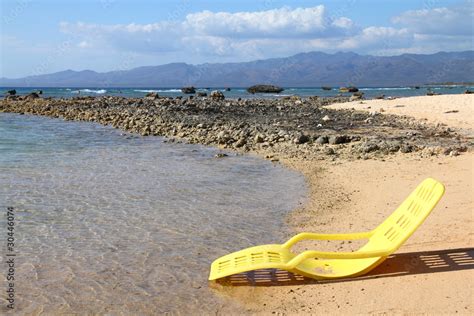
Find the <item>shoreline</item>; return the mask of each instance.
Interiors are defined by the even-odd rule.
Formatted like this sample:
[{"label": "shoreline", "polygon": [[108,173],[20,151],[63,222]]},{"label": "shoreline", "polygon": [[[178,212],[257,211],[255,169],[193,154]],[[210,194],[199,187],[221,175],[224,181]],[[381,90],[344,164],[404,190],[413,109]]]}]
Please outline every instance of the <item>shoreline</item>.
[{"label": "shoreline", "polygon": [[[474,210],[474,153],[470,152],[457,157],[443,156],[424,158],[403,155],[391,156],[384,160],[360,160],[341,163],[325,163],[319,167],[307,162],[289,161],[289,166],[302,172],[311,185],[310,197],[307,204],[290,212],[286,221],[295,234],[304,231],[323,233],[340,233],[364,231],[373,229],[389,215],[424,178],[432,176],[446,185],[446,194],[429,217],[397,252],[368,274],[357,278],[318,282],[310,279],[294,277],[272,278],[256,283],[251,277],[248,281],[233,285],[231,277],[219,284],[219,290],[224,292],[228,298],[237,300],[247,307],[250,314],[269,314],[273,313],[292,314],[304,313],[327,314],[428,314],[432,313],[459,314],[472,314],[474,310],[471,297],[474,293],[474,276],[472,272],[474,265],[474,235],[472,231]],[[331,251],[351,251],[361,245],[355,243],[339,242],[324,243],[316,242],[296,246],[297,251],[316,248]],[[456,256],[461,256],[467,260],[456,262]],[[399,173],[402,167],[405,173]],[[430,260],[436,260],[434,266]]]},{"label": "shoreline", "polygon": [[[291,211],[285,221],[295,233],[304,230],[323,232],[349,232],[374,228],[413,188],[421,177],[397,172],[401,165],[409,166],[412,172],[427,170],[444,170],[441,166],[464,165],[471,162],[467,169],[472,175],[472,133],[457,133],[465,130],[464,126],[444,125],[430,120],[422,122],[417,119],[383,114],[379,111],[375,114],[352,110],[353,104],[343,103],[345,110],[333,109],[332,100],[326,104],[320,100],[310,101],[291,98],[287,100],[264,100],[258,105],[264,108],[263,114],[246,102],[227,105],[227,100],[219,100],[219,114],[230,114],[230,119],[221,118],[224,124],[207,126],[208,122],[193,121],[194,125],[173,129],[179,120],[169,119],[170,128],[159,133],[166,137],[185,138],[191,143],[198,143],[243,152],[249,152],[284,165],[303,174],[308,184],[309,194],[306,205]],[[235,299],[255,313],[284,312],[349,312],[350,309],[332,309],[335,301],[329,296],[323,295],[329,302],[322,305],[312,302],[311,297],[322,295],[319,283],[304,282],[283,287],[276,286],[265,289],[260,287],[231,287],[216,285],[231,299]],[[95,121],[102,124],[106,122],[116,127],[143,134],[155,134],[155,129],[130,123],[129,117],[116,121],[100,114],[103,104],[96,104],[95,99],[83,108],[76,108],[74,104],[41,104],[39,100],[29,100],[35,107],[22,103],[15,111],[71,119]],[[314,110],[318,115],[292,125],[284,120],[273,129],[271,125],[277,122],[265,123],[263,129],[251,132],[252,114],[261,118],[269,114],[271,118],[288,115],[295,119],[302,115],[311,115]],[[215,106],[187,105],[176,111],[190,117],[200,111],[209,111]],[[390,192],[391,184],[384,177],[383,168],[400,189],[388,195],[382,193],[371,202],[370,190],[374,187],[385,193]],[[360,313],[373,312],[418,312],[414,310],[396,310],[385,307],[371,310],[358,309]],[[364,205],[369,210],[374,210],[387,202],[391,206],[375,216],[364,214]],[[345,291],[344,284],[349,284],[349,292],[353,291],[356,282],[324,283],[325,289],[335,285]],[[9,102],[1,101],[0,111],[11,110],[17,101]],[[350,210],[355,204],[355,209],[341,221],[337,212]],[[228,107],[241,106],[239,113],[225,113]],[[232,126],[232,120],[244,116],[243,125]],[[173,111],[167,100],[161,100],[165,111]],[[138,111],[144,111],[157,101],[152,100],[153,104],[145,102],[144,108],[138,107]],[[118,109],[118,115],[132,110],[126,106]],[[468,235],[470,241],[465,245],[456,241],[458,246],[472,246],[472,235]],[[430,231],[422,226],[423,236],[429,236]],[[242,129],[248,133],[243,142],[241,135]],[[464,294],[473,293],[468,284]],[[288,295],[289,291],[293,293],[303,292],[294,300],[295,294]],[[351,297],[349,293],[345,298],[349,301],[360,296]],[[324,124],[324,128],[310,128],[318,124]],[[354,245],[340,244],[336,247],[353,247]],[[466,276],[457,274],[459,283]],[[322,137],[327,139],[322,145],[318,141]],[[407,246],[416,246],[409,239]],[[114,109],[106,108],[108,113],[114,113]],[[362,188],[356,188],[356,184],[362,184]],[[472,304],[466,309],[472,312]],[[411,98],[400,98],[399,102]],[[60,112],[54,112],[56,105]],[[279,133],[284,129],[287,133]],[[73,112],[79,116],[73,117]],[[364,199],[368,205],[363,204]]]},{"label": "shoreline", "polygon": [[[406,155],[398,153],[381,159],[334,161],[319,161],[315,167],[313,160],[295,159],[281,160],[284,165],[303,173],[310,186],[310,195],[307,204],[290,212],[286,220],[291,229],[296,233],[307,231],[323,233],[340,233],[370,230],[382,222],[425,177],[432,176],[446,184],[447,191],[440,203],[426,221],[394,255],[365,276],[353,279],[318,282],[307,278],[269,279],[260,286],[250,281],[241,286],[232,287],[223,282],[230,298],[237,298],[246,305],[251,314],[281,313],[286,314],[310,313],[349,314],[408,314],[445,313],[472,314],[474,310],[472,299],[474,292],[474,276],[469,270],[474,268],[474,236],[472,229],[474,214],[474,153],[470,151],[457,157],[441,155],[426,156],[414,154]],[[354,250],[358,245],[337,242],[330,245],[316,244],[329,250]],[[448,126],[473,137],[472,130],[465,128],[465,115],[460,123]],[[438,124],[437,116],[426,119],[429,124]],[[456,255],[463,255],[467,260],[457,264]],[[328,106],[348,108],[353,105],[346,103]],[[437,260],[439,267],[431,265],[430,258]],[[307,250],[309,245],[300,245],[297,250]],[[378,192],[373,195],[374,187]]]},{"label": "shoreline", "polygon": [[314,158],[325,160],[381,158],[399,152],[403,153],[424,152],[429,155],[443,153],[447,154],[463,152],[472,147],[469,139],[443,124],[428,124],[407,116],[385,115],[379,112],[367,112],[350,109],[332,109],[330,105],[349,101],[349,98],[290,97],[279,99],[266,99],[240,100],[219,98],[164,98],[156,96],[141,98],[99,97],[79,97],[71,99],[44,99],[36,97],[16,98],[8,98],[0,100],[0,112],[41,115],[67,120],[90,121],[114,127],[128,132],[145,136],[164,136],[173,141],[181,141],[206,145],[243,152],[264,153],[265,157],[274,160],[293,157]]}]

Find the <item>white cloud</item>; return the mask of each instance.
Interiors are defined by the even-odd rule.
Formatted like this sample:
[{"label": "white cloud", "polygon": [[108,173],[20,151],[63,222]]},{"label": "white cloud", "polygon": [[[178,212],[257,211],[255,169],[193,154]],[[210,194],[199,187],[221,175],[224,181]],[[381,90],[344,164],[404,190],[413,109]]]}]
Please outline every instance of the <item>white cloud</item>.
[{"label": "white cloud", "polygon": [[453,35],[473,35],[474,7],[473,1],[466,1],[463,5],[449,8],[445,7],[429,9],[407,11],[393,18],[392,22],[398,25],[408,28],[415,33],[424,34]]},{"label": "white cloud", "polygon": [[340,18],[335,19],[332,23],[333,26],[345,29],[349,29],[348,30],[354,27],[354,24],[352,20],[348,18],[344,17],[340,17]]},{"label": "white cloud", "polygon": [[356,50],[362,48],[376,54],[384,54],[384,52],[389,51],[395,48],[401,48],[411,46],[413,39],[413,34],[406,29],[398,29],[391,27],[376,27],[372,26],[372,27],[365,28],[358,34],[352,37],[346,39],[338,46],[342,49],[349,50]]},{"label": "white cloud", "polygon": [[323,4],[308,8],[292,8],[287,7],[262,11],[244,12],[218,12],[204,11],[188,14],[182,21],[165,21],[147,24],[128,24],[106,25],[79,23],[60,23],[61,31],[75,37],[80,47],[141,54],[152,56],[171,56],[189,62],[243,60],[289,55],[305,51],[320,50],[332,52],[342,50],[373,54],[387,54],[405,52],[430,52],[442,50],[472,49],[472,25],[473,11],[472,7],[435,8],[428,10],[407,11],[392,19],[393,26],[372,26],[361,28],[347,16],[329,16]]},{"label": "white cloud", "polygon": [[89,42],[85,41],[82,41],[76,45],[80,48],[87,48],[91,47],[91,44]]},{"label": "white cloud", "polygon": [[91,46],[104,47],[109,49],[114,48],[121,51],[157,53],[173,51],[182,48],[179,44],[182,29],[180,24],[176,24],[165,22],[150,24],[144,24],[142,25],[133,23],[124,25],[109,25],[87,24],[81,22],[73,23],[62,22],[60,25],[60,30],[72,37],[78,38],[81,42],[85,41]]},{"label": "white cloud", "polygon": [[411,45],[407,45],[406,50],[394,49],[393,54],[406,52],[419,53],[431,53],[441,51],[453,51],[470,50],[474,49],[473,37],[474,33],[474,5],[473,1],[464,1],[463,3],[456,6],[407,11],[393,18],[392,21],[395,25],[402,27],[413,35],[413,40]]},{"label": "white cloud", "polygon": [[235,13],[221,12],[214,13],[209,11],[205,11],[187,15],[184,24],[188,30],[196,33],[222,37],[243,38],[277,38],[294,37],[331,36],[340,29],[346,29],[352,26],[350,18],[342,18],[335,20],[333,24],[326,23],[325,16],[325,7],[321,5],[315,7],[291,9],[286,7],[264,11],[250,12],[239,12]]},{"label": "white cloud", "polygon": [[[99,47],[140,53],[157,54],[168,52],[186,52],[209,56],[233,58],[237,59],[257,57],[267,57],[272,51],[279,51],[282,55],[300,52],[304,46],[308,50],[324,46],[318,39],[324,39],[328,43],[334,43],[333,38],[340,38],[356,34],[357,28],[352,20],[346,17],[329,18],[323,5],[313,7],[292,9],[288,7],[263,11],[230,13],[205,11],[189,14],[182,21],[162,22],[147,24],[129,24],[107,25],[61,22],[60,30],[77,39],[80,47]],[[310,43],[318,43],[315,47]]]}]

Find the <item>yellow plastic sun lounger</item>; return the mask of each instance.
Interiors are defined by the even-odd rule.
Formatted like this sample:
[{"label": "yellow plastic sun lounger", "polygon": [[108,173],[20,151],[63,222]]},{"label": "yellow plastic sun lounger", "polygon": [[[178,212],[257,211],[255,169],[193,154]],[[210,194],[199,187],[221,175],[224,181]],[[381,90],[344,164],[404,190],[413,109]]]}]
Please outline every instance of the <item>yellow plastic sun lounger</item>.
[{"label": "yellow plastic sun lounger", "polygon": [[[209,280],[213,280],[239,273],[262,269],[280,269],[315,279],[328,279],[360,276],[373,269],[399,248],[416,230],[423,222],[434,208],[444,193],[444,186],[430,177],[421,183],[397,209],[381,224],[372,231],[362,233],[340,234],[330,234],[300,233],[283,244],[272,244],[253,247],[226,255],[214,261],[211,266]],[[291,251],[291,247],[298,242],[305,240],[354,240],[356,239],[368,239],[367,243],[356,252],[339,252],[305,251],[297,255]]]}]

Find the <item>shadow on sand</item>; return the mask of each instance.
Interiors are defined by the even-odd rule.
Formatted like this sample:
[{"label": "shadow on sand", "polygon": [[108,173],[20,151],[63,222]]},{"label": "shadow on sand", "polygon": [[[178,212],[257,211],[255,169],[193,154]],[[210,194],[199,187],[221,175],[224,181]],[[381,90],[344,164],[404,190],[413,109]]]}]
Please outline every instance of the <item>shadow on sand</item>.
[{"label": "shadow on sand", "polygon": [[421,274],[474,269],[474,248],[461,248],[459,249],[439,250],[423,252],[416,252],[397,254],[390,256],[380,265],[366,275],[354,278],[319,281],[289,272],[275,269],[258,270],[234,275],[218,280],[217,283],[224,286],[278,286],[293,285],[312,284],[334,282],[344,282],[364,280],[377,278]]}]

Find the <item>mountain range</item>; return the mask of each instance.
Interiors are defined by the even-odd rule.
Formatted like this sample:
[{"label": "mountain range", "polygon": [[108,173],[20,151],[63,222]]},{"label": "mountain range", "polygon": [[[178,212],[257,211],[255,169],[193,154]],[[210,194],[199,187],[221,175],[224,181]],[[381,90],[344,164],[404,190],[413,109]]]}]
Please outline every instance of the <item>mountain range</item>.
[{"label": "mountain range", "polygon": [[231,63],[209,63],[194,65],[183,63],[173,63],[156,66],[147,66],[124,70],[99,73],[91,70],[76,71],[68,70],[49,74],[30,76],[16,79],[0,78],[0,86],[9,87],[168,87],[194,86],[199,87],[245,87],[255,84],[267,83],[288,87],[345,86],[402,86],[444,82],[474,82],[474,51],[442,52],[432,54],[404,54],[397,56],[379,56],[361,55],[350,52],[342,52],[331,54],[316,52],[300,53],[290,57]]}]

